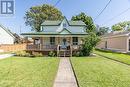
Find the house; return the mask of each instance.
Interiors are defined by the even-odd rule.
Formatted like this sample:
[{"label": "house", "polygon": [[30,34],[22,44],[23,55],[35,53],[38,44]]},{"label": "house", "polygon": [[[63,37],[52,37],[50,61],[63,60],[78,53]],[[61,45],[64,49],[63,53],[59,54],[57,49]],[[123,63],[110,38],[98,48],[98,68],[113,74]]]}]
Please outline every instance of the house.
[{"label": "house", "polygon": [[86,30],[86,26],[84,22],[80,21],[68,21],[65,17],[63,20],[59,21],[44,21],[41,25],[41,32],[22,33],[21,35],[22,35],[27,38],[32,38],[34,42],[33,43],[28,45],[27,47],[27,51],[36,52],[43,52],[41,53],[46,54],[51,51],[55,51],[57,54],[57,56],[63,55],[66,56],[72,56],[73,51],[79,50],[78,49],[79,47],[82,43],[82,39],[87,35]]},{"label": "house", "polygon": [[15,44],[20,42],[20,37],[15,33],[13,33],[8,29],[1,25],[0,26],[0,45],[7,44],[5,45],[10,44]]},{"label": "house", "polygon": [[105,49],[114,51],[121,52],[125,53],[130,52],[130,32],[128,31],[123,31],[125,32],[121,31],[114,31],[116,32],[112,32],[108,34],[102,36],[101,39],[101,40],[97,46],[97,48],[101,49]]}]

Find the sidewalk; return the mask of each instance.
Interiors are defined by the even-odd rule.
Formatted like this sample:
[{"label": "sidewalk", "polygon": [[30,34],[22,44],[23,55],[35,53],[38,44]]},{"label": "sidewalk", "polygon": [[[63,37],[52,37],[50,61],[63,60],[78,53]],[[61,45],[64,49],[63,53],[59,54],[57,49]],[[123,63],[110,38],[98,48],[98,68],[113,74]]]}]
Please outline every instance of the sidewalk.
[{"label": "sidewalk", "polygon": [[13,56],[13,54],[1,54],[0,56],[0,60],[3,59]]},{"label": "sidewalk", "polygon": [[72,68],[70,63],[69,58],[61,58],[60,61],[59,67],[55,81],[53,87],[78,87],[76,81]]}]

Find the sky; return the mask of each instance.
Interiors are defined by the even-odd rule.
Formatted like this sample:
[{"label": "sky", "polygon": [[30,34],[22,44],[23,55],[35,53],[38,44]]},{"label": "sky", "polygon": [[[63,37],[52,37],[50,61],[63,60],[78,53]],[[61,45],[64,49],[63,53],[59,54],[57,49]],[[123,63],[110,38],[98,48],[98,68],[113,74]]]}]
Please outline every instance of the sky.
[{"label": "sky", "polygon": [[[18,34],[26,32],[30,32],[31,30],[30,26],[26,26],[25,23],[24,17],[26,12],[31,6],[35,6],[43,4],[49,4],[53,5],[59,0],[15,0],[15,12],[14,16],[0,16],[0,24],[8,28],[13,32],[18,33]],[[70,20],[72,16],[77,15],[82,12],[86,13],[87,15],[92,17],[94,19],[101,11],[109,1],[110,0],[61,0],[60,3],[57,4],[56,8],[58,8],[68,20]],[[128,21],[130,20],[130,10],[129,10],[123,14],[119,16],[116,16],[125,10],[129,8],[130,8],[130,0],[112,0],[108,7],[105,10],[94,22],[96,24],[97,24],[101,26],[105,26],[110,27],[114,24],[119,23],[117,22]],[[114,17],[114,19],[110,21],[109,20]]]}]

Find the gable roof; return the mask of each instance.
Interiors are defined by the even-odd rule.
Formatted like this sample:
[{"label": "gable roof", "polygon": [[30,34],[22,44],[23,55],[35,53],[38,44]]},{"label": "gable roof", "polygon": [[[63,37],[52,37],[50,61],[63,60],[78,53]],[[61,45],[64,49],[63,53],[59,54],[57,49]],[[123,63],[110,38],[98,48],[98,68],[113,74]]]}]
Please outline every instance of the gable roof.
[{"label": "gable roof", "polygon": [[74,32],[74,33],[69,31],[68,29],[64,28],[60,31],[58,32],[36,32],[24,33],[20,34],[23,35],[88,35],[88,33],[87,32],[83,32],[77,33],[79,32]]},{"label": "gable roof", "polygon": [[4,26],[0,24],[0,27],[6,31],[11,37],[15,38],[14,33],[13,33],[8,29],[4,27]]},{"label": "gable roof", "polygon": [[64,18],[63,20],[51,21],[47,20],[42,23],[41,25],[44,26],[56,26],[60,25],[64,19],[68,22],[69,25],[72,26],[86,26],[86,24],[84,22],[80,21],[68,21],[64,16]]},{"label": "gable roof", "polygon": [[66,30],[65,28],[58,33],[62,34],[71,34],[71,32],[67,29]]}]

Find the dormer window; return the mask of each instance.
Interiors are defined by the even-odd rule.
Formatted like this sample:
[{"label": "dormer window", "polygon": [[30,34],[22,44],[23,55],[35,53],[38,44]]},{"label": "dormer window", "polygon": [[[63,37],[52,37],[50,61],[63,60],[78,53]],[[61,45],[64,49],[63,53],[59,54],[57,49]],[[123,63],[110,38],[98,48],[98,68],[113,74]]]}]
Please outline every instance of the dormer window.
[{"label": "dormer window", "polygon": [[67,24],[66,26],[66,23],[63,23],[63,28],[66,28]]}]

